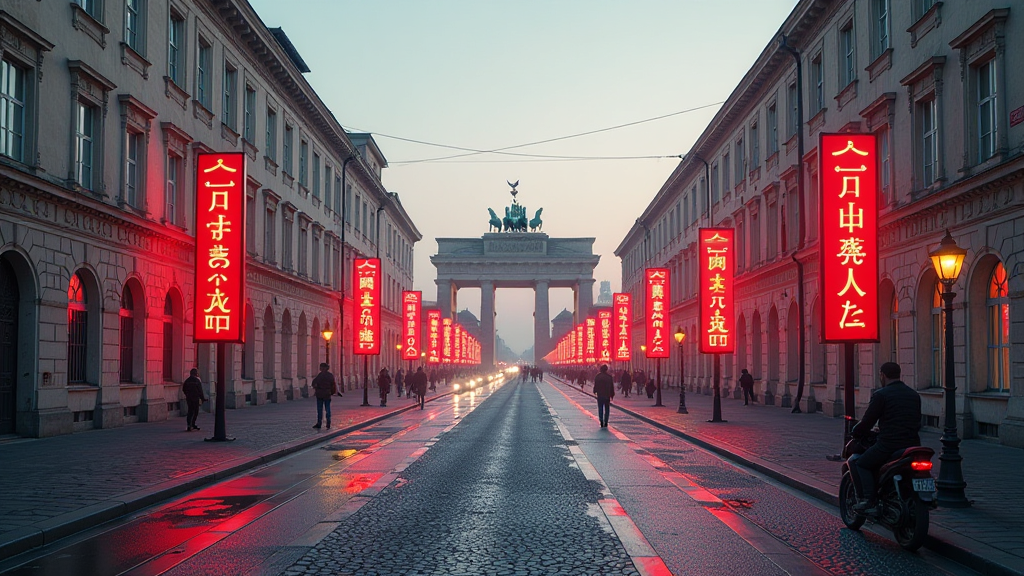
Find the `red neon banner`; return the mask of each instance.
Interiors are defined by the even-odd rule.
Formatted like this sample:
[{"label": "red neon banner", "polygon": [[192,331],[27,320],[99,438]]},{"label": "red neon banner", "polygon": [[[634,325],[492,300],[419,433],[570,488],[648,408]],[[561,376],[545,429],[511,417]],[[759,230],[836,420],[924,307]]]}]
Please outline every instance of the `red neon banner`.
[{"label": "red neon banner", "polygon": [[452,362],[453,356],[453,343],[454,331],[452,318],[442,318],[442,334],[441,359],[443,363],[447,364]]},{"label": "red neon banner", "polygon": [[575,359],[578,364],[583,364],[585,357],[585,327],[583,323],[575,327],[576,342]]},{"label": "red neon banner", "polygon": [[614,329],[614,336],[613,343],[615,360],[622,361],[629,361],[631,358],[631,330],[632,308],[631,295],[627,293],[616,293],[613,297]]},{"label": "red neon banner", "polygon": [[196,259],[194,315],[194,342],[244,343],[244,318],[246,251],[245,244],[245,194],[246,172],[244,153],[198,153],[197,157],[196,202]]},{"label": "red neon banner", "polygon": [[354,262],[353,289],[355,309],[354,320],[354,355],[380,355],[381,335],[380,327],[381,261],[376,258],[356,258]]},{"label": "red neon banner", "polygon": [[699,232],[698,249],[699,283],[699,349],[701,353],[731,353],[735,350],[734,321],[735,314],[733,289],[735,264],[734,230],[730,228],[701,228]]},{"label": "red neon banner", "polygon": [[670,350],[668,338],[670,333],[669,304],[669,272],[667,268],[647,268],[645,272],[646,354],[647,358],[668,358]]},{"label": "red neon banner", "polygon": [[454,327],[452,345],[453,349],[452,362],[456,364],[460,364],[462,360],[462,328],[460,324],[456,323]]},{"label": "red neon banner", "polygon": [[585,362],[588,364],[595,364],[597,361],[597,347],[598,343],[597,326],[597,319],[593,318],[587,318],[585,322],[584,355]]},{"label": "red neon banner", "polygon": [[441,361],[441,314],[439,310],[427,310],[427,360],[428,364],[439,364]]},{"label": "red neon banner", "polygon": [[820,135],[819,155],[820,203],[820,290],[822,297],[822,341],[827,342],[879,342],[878,309],[878,234],[877,211],[878,186],[876,137],[872,134],[824,134]]},{"label": "red neon banner", "polygon": [[598,313],[598,361],[602,363],[611,362],[612,337],[613,327],[611,310],[600,310]]},{"label": "red neon banner", "polygon": [[404,329],[403,327],[404,338],[403,360],[419,360],[421,351],[421,332],[420,327],[422,294],[418,291],[403,291],[402,299],[403,303]]}]

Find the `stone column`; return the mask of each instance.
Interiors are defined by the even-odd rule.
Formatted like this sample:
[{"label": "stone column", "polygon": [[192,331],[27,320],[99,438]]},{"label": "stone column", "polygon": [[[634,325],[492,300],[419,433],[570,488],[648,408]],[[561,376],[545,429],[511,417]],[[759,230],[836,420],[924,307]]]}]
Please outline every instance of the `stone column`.
[{"label": "stone column", "polygon": [[454,318],[453,312],[457,311],[457,301],[456,296],[457,292],[457,288],[452,280],[448,279],[437,279],[435,282],[437,286],[437,303],[440,308],[442,318]]},{"label": "stone column", "polygon": [[482,281],[481,286],[481,304],[480,308],[481,334],[481,366],[485,369],[489,369],[495,365],[495,289],[493,281]]},{"label": "stone column", "polygon": [[537,281],[535,285],[535,331],[535,363],[539,363],[544,356],[550,351],[550,325],[549,292],[548,294],[549,285],[547,281]]},{"label": "stone column", "polygon": [[584,321],[589,316],[593,306],[593,292],[595,280],[592,278],[579,280],[576,292],[576,319],[578,323]]}]

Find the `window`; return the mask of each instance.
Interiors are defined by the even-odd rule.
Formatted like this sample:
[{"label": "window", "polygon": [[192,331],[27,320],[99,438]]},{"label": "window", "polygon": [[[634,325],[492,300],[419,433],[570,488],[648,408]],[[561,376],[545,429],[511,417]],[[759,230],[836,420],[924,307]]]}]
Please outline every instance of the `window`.
[{"label": "window", "polygon": [[915,0],[915,18],[920,18],[926,14],[932,7],[935,3],[935,0]]},{"label": "window", "polygon": [[760,226],[758,214],[751,214],[750,219],[750,226],[749,230],[750,236],[750,260],[751,266],[760,262]]},{"label": "window", "polygon": [[125,43],[131,48],[140,54],[145,54],[144,41],[145,25],[143,21],[143,4],[144,0],[126,0],[125,5]]},{"label": "window", "polygon": [[71,276],[68,291],[68,348],[67,352],[68,384],[81,384],[86,382],[87,340],[87,321],[86,294],[80,277],[77,273]]},{"label": "window", "polygon": [[180,15],[171,10],[169,22],[168,37],[168,76],[172,82],[180,86],[183,86],[184,50],[184,36],[185,21]]},{"label": "window", "polygon": [[132,382],[134,373],[134,336],[135,312],[134,301],[130,289],[126,286],[123,291],[120,303],[119,315],[120,319],[119,381],[126,383]]},{"label": "window", "polygon": [[[735,176],[734,180],[736,185],[739,185],[745,178],[745,151],[743,139],[741,138],[735,142]],[[728,194],[728,189],[724,191]]]},{"label": "window", "polygon": [[351,215],[353,211],[353,193],[351,185],[346,185],[345,198],[344,216],[344,220],[347,224],[351,222]]},{"label": "window", "polygon": [[878,161],[879,181],[881,190],[883,204],[886,204],[894,200],[891,189],[891,157],[889,140],[890,136],[888,125],[885,125],[882,129],[877,132],[878,152]]},{"label": "window", "polygon": [[[721,172],[722,176],[722,193],[727,194],[731,186],[730,183],[730,156],[729,152],[726,152],[722,160],[722,168]],[[717,196],[713,198],[713,203],[719,201]],[[728,150],[727,145],[725,150]]]},{"label": "window", "polygon": [[314,230],[312,246],[312,269],[311,280],[315,283],[319,282],[320,274],[320,234]]},{"label": "window", "polygon": [[332,279],[331,268],[331,260],[332,246],[329,237],[325,237],[324,242],[323,273],[323,285],[330,285]]},{"label": "window", "polygon": [[182,158],[174,154],[168,154],[167,158],[166,177],[165,204],[165,213],[164,217],[166,222],[174,224],[178,224],[178,211],[181,175],[183,166]]},{"label": "window", "polygon": [[342,205],[341,207],[342,197],[342,189],[341,176],[336,173],[334,180],[334,209],[337,214],[341,216],[342,210]]},{"label": "window", "polygon": [[[251,187],[248,188],[246,202],[246,221],[252,223],[256,223],[256,213],[255,190]],[[256,242],[256,225],[249,225],[245,227],[246,231],[246,248],[248,253],[252,255],[256,254],[255,242]]]},{"label": "window", "polygon": [[307,272],[308,250],[308,227],[301,224],[299,234],[298,257],[298,271],[299,275],[305,276]]},{"label": "window", "polygon": [[256,122],[255,118],[256,108],[256,90],[247,84],[245,88],[243,138],[250,143],[255,143]]},{"label": "window", "polygon": [[211,93],[210,78],[212,62],[212,46],[201,37],[199,37],[196,64],[196,87],[197,101],[208,110],[211,108]]},{"label": "window", "polygon": [[320,158],[319,154],[315,153],[313,154],[312,173],[313,178],[312,181],[312,189],[313,197],[318,199],[321,197],[320,182]]},{"label": "window", "polygon": [[889,19],[889,0],[871,0],[872,18],[873,23],[872,30],[872,59],[877,58],[890,47],[890,41],[889,30],[890,26]]},{"label": "window", "polygon": [[736,245],[736,267],[738,270],[742,270],[744,266],[745,254],[744,220],[738,218],[736,222],[735,247]]},{"label": "window", "polygon": [[233,67],[229,64],[225,63],[223,79],[222,109],[222,123],[233,130],[236,130],[236,91],[238,74],[237,69]]},{"label": "window", "polygon": [[76,104],[75,160],[75,180],[82,187],[89,190],[93,190],[94,142],[96,131],[96,108],[78,100]]},{"label": "window", "polygon": [[[719,195],[719,166],[717,163],[712,166],[711,171],[711,189],[712,198],[713,202],[717,202]],[[726,172],[728,169],[726,166]],[[723,186],[728,184],[723,184]]]},{"label": "window", "polygon": [[25,112],[26,88],[26,71],[3,59],[0,63],[0,155],[6,156],[18,161],[24,161],[24,152]]},{"label": "window", "polygon": [[750,159],[750,167],[752,171],[759,166],[760,158],[758,126],[756,122],[750,126],[749,133]]},{"label": "window", "polygon": [[298,176],[300,185],[308,187],[308,144],[305,140],[301,140],[300,145],[299,172]]},{"label": "window", "polygon": [[288,271],[292,270],[294,265],[293,260],[292,246],[293,240],[293,217],[286,212],[283,223],[282,238],[282,253],[283,251],[282,262],[283,268]]},{"label": "window", "polygon": [[371,225],[368,216],[368,206],[366,201],[363,201],[362,206],[362,213],[363,229],[369,236],[372,239]]},{"label": "window", "polygon": [[276,262],[275,248],[276,244],[276,210],[272,207],[268,207],[265,214],[264,254],[265,261],[273,263]]},{"label": "window", "polygon": [[990,278],[987,303],[989,324],[988,336],[989,372],[988,382],[991,389],[1002,392],[1009,392],[1010,380],[1010,344],[1009,331],[1010,327],[1009,312],[1008,280],[1006,271],[1002,263],[997,263]]},{"label": "window", "polygon": [[[360,211],[362,204],[360,195],[355,195],[355,204],[352,204],[350,209],[354,214],[354,228],[357,232],[361,230],[360,225],[361,220],[360,217]],[[365,207],[362,207],[362,213],[365,220]]]},{"label": "window", "polygon": [[767,206],[767,219],[766,242],[767,259],[770,260],[776,257],[778,243],[780,238],[778,222],[778,216],[779,204],[771,204]]},{"label": "window", "polygon": [[777,113],[777,106],[774,102],[768,107],[766,116],[767,132],[767,153],[771,156],[778,152],[779,149],[777,127],[778,122]]},{"label": "window", "polygon": [[789,109],[788,128],[789,126],[788,136],[791,137],[796,135],[799,128],[800,121],[799,112],[799,99],[797,89],[795,83],[791,83],[787,89],[787,102]]},{"label": "window", "polygon": [[975,68],[975,73],[977,88],[978,118],[977,122],[978,142],[978,162],[982,162],[995,155],[997,148],[997,124],[998,120],[996,108],[996,61],[992,59]]},{"label": "window", "polygon": [[292,158],[293,138],[294,131],[291,125],[286,124],[285,127],[283,142],[283,170],[289,174],[293,174],[293,162]]},{"label": "window", "polygon": [[[697,199],[698,195],[696,191],[696,186],[694,186],[691,192],[691,207],[690,211],[691,219],[691,223],[695,222],[698,218]],[[706,191],[704,184],[706,184],[702,178],[701,183],[701,191],[704,192]],[[717,164],[714,169],[717,170]],[[713,177],[713,182],[715,179]]]},{"label": "window", "polygon": [[930,387],[942,387],[944,370],[944,327],[943,316],[942,287],[940,282],[936,280],[934,284],[931,313],[931,376]]},{"label": "window", "polygon": [[79,5],[83,10],[85,12],[99,22],[103,22],[102,15],[102,7],[101,0],[75,0],[75,3]]},{"label": "window", "polygon": [[332,183],[332,169],[330,165],[325,165],[324,170],[324,205],[327,209],[332,207],[332,191],[331,187]]},{"label": "window", "polygon": [[126,132],[125,148],[124,199],[131,207],[140,208],[140,200],[138,192],[138,187],[140,183],[140,169],[139,165],[142,134],[131,131]]},{"label": "window", "polygon": [[812,116],[820,111],[824,108],[824,91],[823,80],[824,74],[822,57],[820,53],[811,61],[811,86],[812,90],[811,99],[811,109]]},{"label": "window", "polygon": [[166,294],[163,312],[162,324],[163,330],[162,353],[162,380],[169,381],[175,380],[173,370],[174,346],[173,303],[170,294]]},{"label": "window", "polygon": [[855,67],[855,43],[853,31],[853,25],[851,21],[847,26],[840,31],[840,86],[845,87],[855,80],[856,76]]},{"label": "window", "polygon": [[276,152],[276,137],[277,117],[276,112],[274,109],[267,107],[266,124],[265,153],[267,157],[273,161],[277,161]]},{"label": "window", "polygon": [[935,182],[937,175],[938,143],[937,110],[936,100],[933,98],[917,103],[917,121],[918,145],[920,149],[920,162],[919,169],[921,188],[929,187]]}]

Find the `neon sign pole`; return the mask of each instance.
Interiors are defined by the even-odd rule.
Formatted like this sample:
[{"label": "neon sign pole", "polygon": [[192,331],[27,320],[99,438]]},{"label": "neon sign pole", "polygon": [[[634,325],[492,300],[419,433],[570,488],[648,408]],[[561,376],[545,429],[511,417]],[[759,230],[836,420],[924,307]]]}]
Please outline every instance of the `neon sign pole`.
[{"label": "neon sign pole", "polygon": [[226,436],[226,387],[229,344],[244,342],[245,254],[245,195],[246,171],[244,153],[199,153],[197,157],[196,202],[196,254],[194,318],[194,341],[198,343],[217,343],[216,394],[214,435],[207,441],[223,441],[234,440]]},{"label": "neon sign pole", "polygon": [[721,354],[734,352],[734,296],[733,287],[734,265],[734,231],[730,228],[700,228],[699,233],[699,322],[699,344],[700,352],[713,355],[713,382],[714,396],[712,422],[725,422],[721,416],[720,382],[721,378]]},{"label": "neon sign pole", "polygon": [[647,324],[646,329],[646,347],[645,352],[646,358],[656,358],[656,401],[655,406],[662,406],[661,365],[661,358],[669,358],[668,331],[670,325],[668,321],[668,298],[670,293],[669,280],[669,272],[667,268],[647,268],[645,272],[645,308]]}]

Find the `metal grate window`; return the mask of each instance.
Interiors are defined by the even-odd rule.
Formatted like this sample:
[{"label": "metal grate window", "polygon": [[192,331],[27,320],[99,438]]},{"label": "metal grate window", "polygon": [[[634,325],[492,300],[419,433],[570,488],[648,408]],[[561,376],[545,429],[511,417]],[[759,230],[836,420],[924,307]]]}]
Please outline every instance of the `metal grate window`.
[{"label": "metal grate window", "polygon": [[71,277],[68,292],[68,384],[78,384],[86,382],[86,357],[87,349],[86,345],[87,319],[85,292],[79,276],[76,274]]}]

